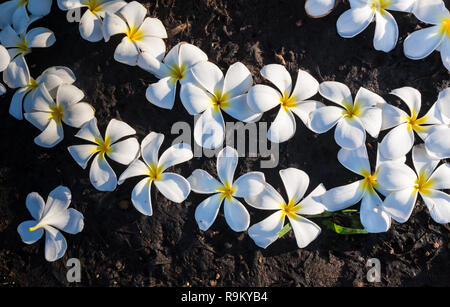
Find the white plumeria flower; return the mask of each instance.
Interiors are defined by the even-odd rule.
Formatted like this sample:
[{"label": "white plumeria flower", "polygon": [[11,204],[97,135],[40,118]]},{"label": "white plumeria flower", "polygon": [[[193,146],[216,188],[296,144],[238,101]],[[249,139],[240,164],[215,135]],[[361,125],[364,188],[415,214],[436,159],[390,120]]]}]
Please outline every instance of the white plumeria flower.
[{"label": "white plumeria flower", "polygon": [[270,64],[263,67],[260,72],[262,76],[276,86],[277,90],[270,86],[257,84],[250,89],[247,99],[249,105],[251,109],[258,113],[262,113],[279,106],[280,108],[274,121],[271,125],[268,132],[268,139],[273,142],[278,143],[284,142],[293,137],[296,130],[296,121],[294,115],[295,114],[300,118],[305,125],[309,127],[309,114],[313,111],[323,106],[321,102],[307,100],[318,92],[319,83],[310,74],[302,70],[298,70],[298,73],[295,87],[293,87],[291,76],[284,66],[277,64]]},{"label": "white plumeria flower", "polygon": [[172,48],[165,57],[162,62],[156,59],[151,53],[144,52],[139,55],[138,66],[153,74],[161,80],[157,82],[149,85],[146,91],[146,97],[149,102],[159,107],[167,109],[172,109],[175,101],[177,83],[183,84],[193,81],[190,69],[197,63],[208,61],[207,55],[199,48],[191,44],[181,42]]},{"label": "white plumeria flower", "polygon": [[[7,50],[3,45],[0,45],[0,72],[4,71],[6,69],[9,64],[11,59]],[[6,93],[6,89],[4,85],[1,82],[0,84],[0,96]]]},{"label": "white plumeria flower", "polygon": [[217,173],[221,183],[205,171],[197,168],[188,179],[191,186],[192,191],[203,194],[214,194],[203,201],[198,205],[195,211],[195,218],[200,229],[206,231],[214,222],[218,214],[221,205],[224,200],[224,212],[226,221],[232,230],[239,232],[244,231],[248,228],[250,221],[250,217],[248,212],[244,205],[234,197],[248,197],[256,195],[263,191],[265,183],[265,178],[263,172],[249,172],[241,176],[235,181],[233,180],[235,171],[238,161],[238,154],[236,150],[228,146],[219,152],[217,159]]},{"label": "white plumeria flower", "polygon": [[383,114],[383,122],[381,131],[394,127],[381,141],[379,149],[384,158],[392,160],[404,156],[410,151],[414,144],[415,137],[413,132],[416,132],[423,141],[428,134],[430,125],[442,124],[435,103],[423,117],[419,117],[421,106],[421,95],[419,91],[410,87],[404,87],[391,91],[392,94],[400,98],[408,107],[410,111],[409,115],[401,109],[386,103],[382,106]]},{"label": "white plumeria flower", "polygon": [[326,132],[337,125],[334,136],[337,143],[340,147],[348,149],[356,149],[364,145],[366,138],[366,130],[372,137],[377,138],[382,124],[382,111],[378,106],[386,104],[385,100],[378,95],[362,87],[359,90],[354,101],[349,88],[345,85],[341,83],[332,81],[327,81],[320,84],[319,91],[322,96],[337,104],[339,106],[326,106],[313,111],[311,114],[310,126],[311,130],[317,133],[322,133]]},{"label": "white plumeria flower", "polygon": [[95,110],[91,105],[85,102],[80,102],[84,95],[82,91],[73,85],[65,84],[59,86],[56,95],[56,102],[55,102],[43,83],[38,87],[29,111],[23,116],[37,128],[43,132],[33,140],[39,146],[49,148],[53,147],[63,140],[64,135],[62,122],[72,127],[79,128],[85,123],[94,117]]},{"label": "white plumeria flower", "polygon": [[415,0],[350,0],[351,8],[342,14],[337,21],[337,30],[340,35],[345,38],[351,38],[357,35],[367,28],[370,23],[375,20],[376,24],[375,32],[373,42],[374,48],[381,51],[388,52],[392,50],[396,46],[398,39],[398,26],[395,19],[387,10],[406,12],[411,12]]},{"label": "white plumeria flower", "polygon": [[137,65],[139,53],[146,52],[161,61],[165,52],[165,44],[162,38],[167,38],[167,33],[161,21],[156,18],[145,17],[147,13],[147,9],[140,3],[133,1],[126,5],[115,14],[106,12],[103,24],[103,34],[106,42],[110,39],[110,36],[122,33],[126,35],[116,49],[114,55],[114,59],[119,62],[133,66]]},{"label": "white plumeria flower", "polygon": [[421,21],[425,23],[432,24],[433,26],[416,31],[409,35],[404,42],[404,52],[407,57],[414,60],[417,60],[425,58],[435,50],[440,50],[442,61],[447,70],[450,70],[450,13],[442,0],[417,0],[413,10],[414,15]]},{"label": "white plumeria flower", "polygon": [[120,0],[58,0],[58,5],[61,10],[69,10],[80,9],[83,7],[88,7],[81,18],[79,25],[79,32],[83,39],[92,42],[97,42],[103,39],[103,33],[102,29],[103,21],[106,12],[113,14],[115,13],[128,3]]},{"label": "white plumeria flower", "polygon": [[337,0],[306,0],[305,7],[306,14],[311,17],[315,18],[319,18],[327,16],[333,10],[336,5]]},{"label": "white plumeria flower", "polygon": [[328,190],[322,197],[323,204],[329,212],[340,211],[356,204],[362,200],[360,210],[360,219],[362,224],[367,231],[371,233],[376,233],[385,232],[390,228],[391,222],[391,218],[383,209],[382,204],[383,202],[377,192],[386,195],[386,191],[383,190],[378,183],[377,179],[380,166],[384,163],[405,163],[405,156],[395,161],[385,161],[377,151],[377,159],[375,168],[372,172],[365,144],[359,148],[355,150],[341,149],[338,154],[338,159],[342,165],[351,171],[365,178],[364,179]]},{"label": "white plumeria flower", "polygon": [[[52,0],[11,0],[0,4],[0,29],[4,28],[9,25],[13,25],[15,29],[19,32],[25,31],[28,25],[32,22],[50,13],[51,8]],[[29,12],[31,15],[30,17]]]},{"label": "white plumeria flower", "polygon": [[157,189],[168,199],[176,203],[181,203],[186,199],[191,190],[189,182],[183,177],[178,174],[170,172],[165,172],[166,169],[177,164],[185,162],[193,158],[193,154],[190,145],[181,143],[172,146],[168,149],[158,158],[159,149],[164,139],[164,135],[158,133],[152,132],[145,137],[141,144],[141,155],[144,161],[137,159],[122,173],[119,179],[119,184],[122,184],[126,179],[137,176],[147,176],[143,179],[133,188],[131,199],[134,206],[138,211],[145,215],[151,216],[153,214],[151,198],[151,186],[153,182]]},{"label": "white plumeria flower", "polygon": [[27,244],[32,244],[39,240],[43,235],[45,230],[45,259],[50,262],[60,259],[65,254],[67,247],[67,242],[61,231],[71,234],[76,234],[82,231],[84,224],[83,215],[78,211],[72,208],[68,208],[71,202],[72,197],[71,192],[67,187],[59,186],[51,191],[46,202],[43,199],[38,193],[34,192],[27,195],[26,202],[26,206],[34,220],[23,221],[18,227],[17,230],[23,242]]},{"label": "white plumeria flower", "polygon": [[121,139],[133,135],[137,132],[124,122],[114,119],[110,121],[106,129],[105,138],[102,137],[98,129],[96,118],[93,118],[82,126],[75,136],[82,139],[92,142],[94,144],[76,145],[68,147],[69,152],[77,163],[85,170],[91,157],[95,156],[91,164],[89,175],[92,184],[98,191],[113,191],[117,185],[117,178],[114,171],[106,160],[106,156],[119,163],[127,166],[139,156],[139,144],[136,138],[131,138]]},{"label": "white plumeria flower", "polygon": [[194,128],[194,138],[197,144],[205,148],[214,149],[222,145],[225,137],[225,125],[221,110],[239,121],[250,122],[258,121],[261,115],[250,109],[247,103],[247,93],[253,84],[253,80],[250,72],[246,66],[239,62],[235,63],[229,67],[225,77],[220,69],[214,64],[210,62],[200,62],[191,68],[192,75],[196,83],[187,83],[183,85],[180,91],[180,97],[183,104],[187,111],[192,115],[202,113],[196,122]]},{"label": "white plumeria flower", "polygon": [[256,195],[244,198],[246,202],[253,207],[264,210],[278,210],[262,221],[251,226],[248,230],[249,236],[254,240],[255,244],[263,248],[267,248],[271,244],[278,239],[278,232],[283,228],[286,215],[292,227],[299,248],[303,248],[317,238],[321,231],[321,229],[318,225],[302,216],[303,215],[314,215],[324,213],[325,207],[317,200],[326,190],[323,184],[319,184],[309,195],[302,199],[309,185],[310,178],[304,171],[294,168],[290,168],[279,171],[279,173],[288,196],[288,203],[283,198],[270,184],[266,183],[263,191]]},{"label": "white plumeria flower", "polygon": [[382,165],[379,170],[378,177],[378,183],[386,190],[390,192],[384,201],[383,206],[384,210],[394,218],[398,222],[403,223],[408,220],[412,212],[417,199],[417,194],[421,195],[433,219],[438,223],[444,224],[450,222],[450,195],[440,190],[450,190],[450,164],[445,163],[437,167],[440,161],[428,155],[423,144],[414,146],[412,157],[415,171],[405,164],[393,163],[387,163]]},{"label": "white plumeria flower", "polygon": [[35,79],[30,76],[29,70],[23,55],[19,55],[9,66],[9,69],[4,72],[3,79],[10,88],[18,88],[14,94],[11,101],[9,112],[14,118],[21,120],[23,119],[23,110],[30,113],[34,98],[37,90],[40,85],[44,85],[52,98],[55,98],[57,89],[61,84],[72,84],[76,79],[74,73],[69,68],[61,66],[56,66],[46,69],[40,76]]},{"label": "white plumeria flower", "polygon": [[431,127],[428,132],[428,136],[425,140],[425,146],[427,151],[429,155],[442,159],[450,158],[450,87],[440,92],[438,99],[436,103],[440,113],[443,124],[441,125],[436,125]]}]

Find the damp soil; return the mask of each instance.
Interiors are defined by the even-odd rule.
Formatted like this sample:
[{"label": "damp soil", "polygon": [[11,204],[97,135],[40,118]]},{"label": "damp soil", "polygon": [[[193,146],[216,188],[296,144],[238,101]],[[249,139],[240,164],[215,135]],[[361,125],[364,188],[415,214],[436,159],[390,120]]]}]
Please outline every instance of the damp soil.
[{"label": "damp soil", "polygon": [[[131,191],[139,179],[129,179],[113,192],[104,193],[95,190],[89,182],[88,170],[82,170],[73,160],[67,150],[67,146],[83,143],[73,136],[77,130],[65,127],[65,139],[52,150],[36,146],[32,139],[39,133],[29,122],[16,120],[7,113],[13,91],[9,91],[0,101],[0,247],[0,286],[71,286],[66,280],[66,263],[69,258],[79,258],[82,266],[82,286],[446,286],[450,285],[449,256],[449,226],[434,223],[423,203],[419,201],[410,220],[402,225],[394,222],[388,233],[363,235],[342,236],[323,228],[322,234],[306,248],[298,250],[292,231],[266,249],[257,248],[246,232],[236,234],[226,225],[222,211],[213,226],[205,232],[199,230],[194,218],[195,208],[206,196],[192,193],[183,204],[172,203],[153,190],[153,217],[143,216],[135,210],[130,200]],[[403,56],[402,43],[409,33],[424,26],[410,14],[393,13],[399,25],[400,38],[396,48],[387,54],[373,50],[374,24],[354,39],[342,39],[336,32],[336,20],[348,5],[341,5],[326,18],[312,19],[307,17],[303,7],[305,1],[277,0],[195,0],[158,0],[145,3],[151,15],[161,19],[168,31],[167,48],[184,41],[197,45],[223,70],[236,61],[242,61],[250,69],[256,82],[264,82],[258,72],[265,64],[282,63],[295,78],[297,69],[307,70],[320,81],[335,80],[347,84],[354,94],[362,86],[381,95],[393,104],[400,105],[400,101],[387,93],[393,89],[404,86],[416,87],[422,94],[424,111],[435,102],[439,91],[450,86],[449,75],[436,52],[423,61],[412,61]],[[33,51],[27,58],[32,76],[37,76],[48,67],[56,65],[69,66],[77,76],[76,85],[85,92],[85,101],[94,105],[101,132],[112,118],[123,120],[136,129],[139,141],[152,130],[167,135],[162,149],[167,148],[178,135],[170,133],[174,122],[186,121],[193,127],[193,119],[183,108],[178,97],[173,110],[167,111],[152,105],[145,98],[146,86],[157,80],[145,71],[118,63],[112,57],[120,38],[115,36],[109,43],[89,43],[80,37],[77,24],[67,22],[64,13],[53,3],[52,13],[34,24],[48,27],[54,31],[57,41],[51,48]],[[359,179],[337,162],[338,148],[331,133],[316,136],[297,119],[297,131],[292,139],[279,145],[280,159],[276,168],[260,169],[260,162],[264,157],[240,158],[236,176],[251,170],[261,170],[272,185],[284,194],[278,171],[293,166],[307,172],[311,179],[310,190],[322,182],[328,189]],[[16,229],[20,222],[30,218],[24,201],[28,193],[35,191],[46,197],[51,190],[61,184],[69,187],[73,195],[72,206],[84,214],[86,227],[79,235],[66,235],[69,249],[61,260],[49,264],[44,258],[44,241],[29,246],[22,243]],[[172,169],[186,177],[197,167],[215,174],[215,158],[195,158]],[[366,262],[371,258],[379,258],[382,278],[380,283],[368,283]],[[262,220],[268,213],[249,208],[252,223]],[[376,140],[368,138],[368,148],[371,159],[375,159]],[[276,114],[275,110],[265,113],[261,121],[272,122]],[[113,167],[119,175],[125,168],[112,162]]]}]

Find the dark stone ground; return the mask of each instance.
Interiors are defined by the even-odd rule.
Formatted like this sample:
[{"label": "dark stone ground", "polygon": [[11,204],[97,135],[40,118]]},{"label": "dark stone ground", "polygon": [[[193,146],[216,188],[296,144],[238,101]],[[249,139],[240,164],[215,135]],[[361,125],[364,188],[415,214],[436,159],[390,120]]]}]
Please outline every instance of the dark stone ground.
[{"label": "dark stone ground", "polygon": [[[394,223],[389,232],[375,235],[340,236],[325,229],[317,240],[304,249],[297,248],[292,232],[265,250],[257,248],[246,233],[235,233],[227,227],[222,212],[208,232],[199,231],[194,218],[195,207],[205,197],[194,193],[182,204],[171,203],[158,193],[153,196],[154,214],[151,218],[139,214],[130,203],[130,192],[139,179],[129,180],[112,193],[97,192],[89,183],[88,173],[75,164],[66,147],[81,142],[73,137],[76,130],[65,127],[66,137],[62,143],[50,150],[38,147],[32,141],[39,132],[26,121],[18,121],[7,114],[12,90],[0,99],[2,119],[0,123],[0,285],[41,286],[67,286],[65,264],[68,258],[78,257],[82,264],[82,285],[107,286],[184,286],[368,286],[366,260],[376,256],[382,263],[382,286],[448,286],[450,281],[449,260],[449,226],[433,223],[424,204],[419,202],[410,220],[404,224]],[[436,52],[423,61],[410,61],[403,55],[402,44],[408,33],[423,26],[411,14],[393,13],[399,25],[400,39],[396,49],[388,54],[375,51],[372,45],[374,24],[355,39],[342,39],[336,32],[336,20],[347,6],[342,4],[328,17],[316,20],[306,17],[302,1],[226,0],[168,0],[146,2],[151,15],[161,19],[169,32],[168,50],[179,41],[186,41],[201,47],[223,70],[236,61],[242,61],[252,72],[256,82],[262,82],[259,72],[263,65],[271,63],[284,63],[295,79],[297,68],[305,69],[320,81],[336,80],[347,84],[355,94],[361,85],[380,94],[394,104],[401,102],[388,94],[390,90],[407,85],[417,88],[423,95],[423,113],[436,99],[439,91],[450,86],[449,75]],[[48,66],[63,65],[70,67],[77,76],[76,85],[86,93],[85,99],[95,107],[101,132],[112,117],[124,120],[136,129],[140,140],[151,131],[162,132],[167,136],[163,147],[167,148],[176,136],[169,133],[173,122],[191,120],[178,98],[172,111],[163,110],[148,103],[144,95],[147,85],[156,79],[140,69],[123,65],[113,60],[113,52],[120,38],[115,36],[109,43],[89,43],[80,37],[77,24],[69,24],[54,2],[51,14],[35,24],[50,27],[55,33],[58,42],[50,48],[42,50],[35,49],[27,58],[32,75],[36,77]],[[20,222],[30,217],[24,203],[28,192],[37,191],[44,197],[59,184],[67,185],[73,192],[72,206],[85,215],[85,230],[76,236],[67,235],[68,251],[61,260],[49,264],[44,258],[44,240],[29,246],[22,243],[16,229]],[[330,188],[354,181],[358,178],[339,164],[336,157],[338,149],[331,133],[315,135],[298,122],[296,137],[280,145],[280,163],[275,169],[263,169],[267,180],[281,191],[282,185],[277,171],[289,167],[298,167],[311,176],[311,189],[321,182]],[[215,159],[196,158],[173,169],[187,177],[197,167],[215,174]],[[240,159],[236,175],[252,170],[259,170],[259,160],[255,158]],[[268,214],[249,208],[253,224]],[[276,114],[275,110],[264,114],[263,121],[272,121]],[[375,140],[369,139],[369,151],[374,161]],[[119,175],[125,168],[112,162],[113,167]]]}]

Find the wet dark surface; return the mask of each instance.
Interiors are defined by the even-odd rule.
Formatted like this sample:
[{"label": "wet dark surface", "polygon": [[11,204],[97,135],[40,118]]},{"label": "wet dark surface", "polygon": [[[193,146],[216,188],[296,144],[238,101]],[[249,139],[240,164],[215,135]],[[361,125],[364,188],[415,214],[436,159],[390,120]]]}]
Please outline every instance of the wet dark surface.
[{"label": "wet dark surface", "polygon": [[[183,204],[171,203],[153,188],[153,217],[146,217],[136,211],[130,201],[131,190],[140,178],[131,179],[111,193],[98,192],[90,185],[88,170],[82,170],[69,155],[66,147],[83,142],[73,137],[77,130],[65,126],[65,140],[53,149],[40,148],[32,142],[38,131],[29,122],[16,120],[7,113],[13,90],[0,99],[2,119],[0,123],[0,285],[40,286],[45,285],[67,285],[65,263],[69,258],[78,257],[82,265],[82,285],[166,286],[373,286],[366,279],[366,263],[369,258],[380,258],[383,282],[376,284],[390,286],[449,285],[449,226],[436,224],[420,200],[410,220],[404,224],[394,223],[389,232],[383,234],[342,236],[325,229],[317,240],[304,249],[298,249],[292,232],[273,244],[266,251],[257,247],[246,233],[235,233],[226,225],[222,211],[213,226],[206,232],[199,231],[194,218],[195,207],[206,196],[192,193]],[[361,85],[381,95],[391,103],[398,105],[401,101],[387,94],[393,89],[404,86],[416,87],[422,94],[424,112],[434,103],[439,92],[450,85],[449,76],[437,52],[422,61],[408,60],[403,54],[402,43],[408,34],[423,26],[411,14],[393,13],[399,25],[400,41],[390,54],[374,51],[372,44],[374,24],[354,39],[343,39],[336,32],[335,22],[347,5],[342,4],[328,17],[316,20],[306,17],[302,1],[263,1],[259,0],[213,1],[167,1],[146,2],[151,15],[161,19],[169,33],[168,50],[181,40],[193,43],[205,51],[211,60],[224,70],[232,63],[240,61],[248,66],[257,82],[263,82],[258,72],[265,64],[278,63],[285,64],[295,80],[297,68],[307,70],[320,81],[335,80],[347,84],[355,95]],[[85,100],[95,107],[100,129],[102,133],[111,118],[121,119],[137,129],[139,141],[151,131],[165,133],[164,150],[177,135],[170,135],[171,124],[180,121],[194,123],[177,98],[174,109],[168,112],[145,101],[145,89],[148,84],[157,81],[154,77],[136,67],[127,66],[114,61],[113,52],[121,37],[115,37],[108,43],[89,43],[80,37],[77,24],[69,24],[54,2],[51,14],[35,24],[48,27],[55,32],[57,42],[51,48],[33,51],[27,58],[32,76],[36,77],[48,66],[65,65],[72,69],[77,77],[76,85],[85,92]],[[51,190],[61,184],[68,186],[73,194],[72,206],[85,214],[85,229],[78,235],[66,235],[69,249],[61,260],[49,264],[44,258],[44,240],[29,246],[22,243],[16,230],[18,223],[31,218],[25,206],[25,197],[32,191],[38,192],[45,198]],[[359,178],[339,164],[336,157],[338,148],[331,133],[316,136],[297,119],[297,131],[294,138],[280,145],[280,162],[275,169],[262,169],[268,182],[284,194],[278,170],[289,167],[297,167],[307,172],[311,177],[310,191],[321,182],[328,188],[352,182]],[[172,170],[187,177],[195,168],[202,168],[215,175],[215,159],[196,158]],[[260,170],[259,158],[240,158],[236,176],[251,170]],[[253,224],[264,218],[268,213],[249,208]],[[373,164],[375,160],[376,140],[368,138],[368,148]],[[262,121],[272,122],[276,114],[275,109],[263,115]],[[111,163],[118,175],[126,167]]]}]

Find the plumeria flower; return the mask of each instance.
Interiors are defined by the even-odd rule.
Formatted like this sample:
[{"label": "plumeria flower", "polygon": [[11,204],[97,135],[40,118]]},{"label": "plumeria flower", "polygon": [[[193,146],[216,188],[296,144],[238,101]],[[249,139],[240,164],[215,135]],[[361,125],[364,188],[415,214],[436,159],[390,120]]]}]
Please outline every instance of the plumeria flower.
[{"label": "plumeria flower", "polygon": [[92,142],[91,144],[79,145],[75,145],[68,147],[69,152],[77,163],[85,170],[90,159],[95,155],[91,164],[90,171],[90,181],[95,188],[100,191],[113,191],[117,185],[117,178],[115,173],[107,161],[106,156],[119,163],[127,166],[139,156],[139,144],[136,138],[131,138],[121,139],[133,135],[137,132],[127,124],[121,121],[114,119],[110,121],[106,129],[105,138],[102,137],[98,129],[96,118],[93,118],[82,126],[75,136],[82,139]]},{"label": "plumeria flower", "polygon": [[147,9],[140,3],[133,1],[126,5],[115,14],[106,12],[103,24],[103,34],[106,42],[112,36],[121,33],[126,35],[116,49],[114,55],[114,59],[119,62],[133,66],[137,65],[139,53],[147,52],[160,61],[164,58],[165,49],[165,44],[162,38],[167,38],[167,33],[161,21],[156,18],[145,17],[147,13]]},{"label": "plumeria flower", "polygon": [[440,93],[438,99],[436,103],[440,113],[443,124],[441,125],[436,125],[431,127],[428,132],[428,136],[425,140],[425,146],[428,153],[430,155],[437,158],[442,159],[450,158],[450,88],[447,88]]},{"label": "plumeria flower", "polygon": [[339,0],[306,0],[305,5],[305,10],[307,15],[314,18],[319,18],[327,16],[334,8]]},{"label": "plumeria flower", "polygon": [[191,68],[192,75],[196,83],[188,83],[184,84],[180,91],[180,98],[187,111],[192,115],[202,113],[196,122],[194,128],[194,138],[197,144],[205,148],[214,149],[222,145],[225,137],[225,124],[222,114],[222,110],[237,120],[247,122],[253,122],[259,120],[261,114],[256,113],[250,109],[247,103],[247,93],[253,84],[253,80],[250,72],[246,66],[239,62],[235,63],[229,67],[225,77],[220,69],[214,64],[210,62],[200,62]]},{"label": "plumeria flower", "polygon": [[338,159],[342,165],[351,171],[364,178],[355,182],[328,190],[322,197],[323,204],[329,212],[339,211],[354,205],[361,201],[360,214],[361,223],[368,232],[375,233],[385,232],[390,228],[391,222],[391,218],[383,209],[382,204],[383,202],[378,193],[386,196],[386,191],[383,190],[378,183],[377,179],[380,166],[384,163],[405,163],[405,156],[395,161],[385,161],[378,151],[375,169],[371,170],[369,159],[365,144],[358,149],[350,150],[342,148],[338,154]]},{"label": "plumeria flower", "polygon": [[141,154],[144,161],[137,159],[123,172],[119,179],[119,184],[122,184],[126,179],[137,176],[146,176],[133,188],[131,199],[134,206],[138,211],[145,215],[151,216],[153,214],[151,198],[151,186],[153,182],[157,189],[168,199],[176,203],[180,203],[184,201],[189,194],[191,189],[189,183],[185,178],[178,174],[170,172],[165,172],[166,169],[177,164],[185,162],[193,158],[193,154],[190,145],[183,143],[179,143],[170,147],[158,158],[159,149],[164,139],[164,135],[158,133],[152,132],[145,137],[141,144]]},{"label": "plumeria flower", "polygon": [[298,70],[297,80],[294,88],[293,86],[291,76],[284,66],[277,64],[270,64],[263,67],[260,72],[262,76],[276,86],[277,90],[270,86],[258,84],[252,87],[249,92],[247,100],[251,109],[258,113],[262,113],[279,106],[280,108],[274,121],[271,125],[268,132],[268,139],[273,142],[280,143],[292,138],[296,130],[296,121],[294,115],[295,114],[300,118],[305,125],[309,127],[309,114],[313,111],[323,106],[320,102],[309,100],[308,99],[317,93],[319,85],[317,81],[308,73],[302,70]]},{"label": "plumeria flower", "polygon": [[401,99],[408,107],[410,111],[409,115],[402,110],[389,104],[382,105],[383,115],[383,119],[382,130],[388,129],[395,127],[383,138],[379,148],[382,155],[387,159],[396,159],[405,155],[410,151],[414,144],[414,132],[416,132],[423,141],[428,134],[430,125],[442,124],[435,103],[423,117],[419,117],[421,106],[421,95],[419,91],[410,87],[403,87],[392,91],[391,94],[395,95]]},{"label": "plumeria flower", "polygon": [[22,109],[26,112],[30,112],[34,99],[37,88],[41,85],[45,85],[52,98],[55,98],[57,89],[60,84],[72,84],[76,79],[74,74],[69,68],[61,66],[56,66],[46,69],[40,76],[35,79],[30,76],[29,70],[23,55],[19,55],[14,61],[9,64],[9,69],[3,73],[3,81],[11,88],[18,88],[12,98],[9,110],[10,114],[17,119],[22,120],[23,116]]},{"label": "plumeria flower", "polygon": [[206,231],[214,223],[222,203],[224,200],[224,212],[226,221],[232,230],[237,232],[244,231],[248,228],[250,221],[249,213],[245,207],[236,197],[248,197],[256,195],[263,191],[265,183],[265,178],[263,172],[249,172],[241,176],[235,181],[233,180],[235,171],[238,161],[238,154],[236,150],[227,146],[219,152],[217,159],[217,172],[221,183],[204,170],[196,169],[188,179],[191,186],[192,191],[203,194],[214,194],[203,201],[198,205],[195,211],[195,218],[200,229]]},{"label": "plumeria flower", "polygon": [[445,163],[437,167],[440,161],[428,155],[423,144],[414,146],[412,157],[415,171],[405,164],[391,163],[384,164],[380,167],[378,177],[378,183],[386,190],[390,192],[384,201],[383,206],[384,210],[394,218],[398,222],[403,223],[408,220],[412,212],[417,199],[417,195],[420,194],[426,205],[433,219],[438,223],[444,224],[450,222],[450,195],[440,190],[450,189],[450,164]]},{"label": "plumeria flower", "polygon": [[321,214],[325,209],[323,205],[317,200],[326,190],[323,184],[319,184],[308,196],[302,199],[309,185],[309,177],[304,171],[294,168],[287,168],[279,172],[288,196],[287,203],[283,198],[270,184],[266,183],[262,192],[253,196],[246,197],[245,201],[254,208],[265,210],[278,210],[259,223],[253,225],[248,229],[248,233],[257,245],[263,248],[267,248],[271,244],[278,239],[278,233],[283,227],[287,216],[293,230],[299,248],[304,248],[320,235],[321,229],[318,225],[302,216],[303,215],[312,215]]},{"label": "plumeria flower", "polygon": [[82,91],[73,85],[65,84],[59,86],[56,95],[56,100],[55,102],[43,83],[38,88],[30,108],[32,109],[23,115],[26,119],[43,132],[33,140],[39,146],[49,148],[53,147],[63,140],[64,135],[62,122],[72,127],[79,128],[85,123],[94,117],[95,110],[91,105],[85,102],[80,102],[84,95]]},{"label": "plumeria flower", "polygon": [[[11,0],[0,4],[0,29],[5,27],[9,25],[13,25],[18,32],[22,32],[26,30],[27,26],[32,22],[50,13],[51,8],[52,0]],[[30,17],[29,12],[31,15]]]},{"label": "plumeria flower", "polygon": [[60,259],[65,254],[67,247],[67,242],[61,231],[71,234],[76,234],[82,231],[84,224],[84,219],[82,214],[78,211],[72,208],[68,208],[72,200],[71,192],[67,187],[59,186],[51,191],[46,202],[43,199],[38,193],[34,192],[27,195],[26,202],[26,206],[34,220],[23,221],[18,227],[17,230],[23,242],[27,244],[32,244],[39,240],[43,235],[45,230],[45,259],[50,262]]},{"label": "plumeria flower", "polygon": [[[4,71],[6,69],[10,62],[10,57],[8,52],[6,48],[1,45],[0,46],[0,72]],[[6,91],[6,90],[5,86],[1,83],[0,84],[0,96],[4,94]]]},{"label": "plumeria flower", "polygon": [[172,109],[174,104],[176,93],[176,87],[178,82],[182,85],[188,82],[193,82],[190,69],[197,63],[208,61],[207,55],[199,48],[191,44],[181,42],[172,48],[165,57],[162,62],[157,59],[150,53],[144,52],[139,55],[138,66],[153,74],[161,80],[157,82],[149,85],[146,91],[146,97],[149,102],[159,107],[167,109]]},{"label": "plumeria flower", "polygon": [[128,3],[120,0],[58,0],[58,5],[61,10],[69,10],[80,9],[83,7],[88,7],[81,18],[79,25],[79,29],[81,37],[84,39],[91,42],[97,42],[103,39],[103,35],[102,26],[104,17],[106,12],[113,14],[115,13]]},{"label": "plumeria flower", "polygon": [[321,95],[339,106],[326,106],[313,111],[310,116],[311,117],[310,128],[317,133],[322,133],[326,132],[336,125],[335,133],[334,137],[338,145],[347,149],[356,149],[364,145],[366,137],[366,130],[372,137],[377,138],[382,124],[382,111],[378,106],[386,104],[385,100],[378,95],[366,89],[361,87],[356,96],[354,102],[349,88],[345,85],[341,83],[332,81],[327,81],[320,84],[319,91]]},{"label": "plumeria flower", "polygon": [[404,52],[407,57],[414,60],[417,60],[425,58],[431,54],[434,50],[440,50],[442,61],[447,70],[450,70],[450,13],[442,0],[417,0],[413,10],[414,15],[421,21],[432,25],[434,25],[414,32],[407,37],[404,42]]},{"label": "plumeria flower", "polygon": [[350,0],[351,8],[342,14],[337,21],[337,30],[340,35],[345,38],[351,38],[357,35],[367,28],[370,23],[375,20],[376,24],[375,32],[373,42],[374,48],[381,51],[388,52],[392,50],[396,46],[398,39],[398,27],[395,19],[387,10],[406,12],[411,12],[415,0]]}]

